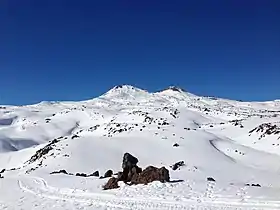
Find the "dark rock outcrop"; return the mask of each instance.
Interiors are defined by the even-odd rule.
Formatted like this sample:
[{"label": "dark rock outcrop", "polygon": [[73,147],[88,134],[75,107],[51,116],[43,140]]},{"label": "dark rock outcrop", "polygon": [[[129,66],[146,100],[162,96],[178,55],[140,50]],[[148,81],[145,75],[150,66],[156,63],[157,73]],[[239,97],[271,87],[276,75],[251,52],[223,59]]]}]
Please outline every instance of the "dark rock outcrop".
[{"label": "dark rock outcrop", "polygon": [[32,163],[41,158],[45,155],[49,153],[49,150],[50,152],[53,148],[51,144],[47,145],[41,149],[40,149],[30,158],[29,163]]},{"label": "dark rock outcrop", "polygon": [[72,139],[79,138],[79,136],[78,135],[74,135],[70,138]]},{"label": "dark rock outcrop", "polygon": [[59,141],[58,139],[53,139],[51,142],[44,147],[40,149],[37,151],[36,152],[26,163],[30,163],[29,164],[34,162],[40,159],[47,154],[52,150],[54,149],[56,143],[60,142]]},{"label": "dark rock outcrop", "polygon": [[4,173],[6,169],[2,169],[0,172],[0,178],[4,178],[2,174],[3,173]]},{"label": "dark rock outcrop", "polygon": [[184,166],[185,166],[185,165],[184,161],[180,161],[176,163],[169,167],[173,168],[172,169],[172,170],[176,170],[181,167]]},{"label": "dark rock outcrop", "polygon": [[76,176],[87,177],[88,175],[84,173],[76,173]]},{"label": "dark rock outcrop", "polygon": [[99,177],[101,178],[105,178],[112,177],[113,173],[113,171],[111,170],[107,170],[109,171],[106,171],[103,177]]},{"label": "dark rock outcrop", "polygon": [[77,174],[70,173],[63,169],[64,170],[54,171],[49,174],[63,174],[76,176],[83,177],[90,177],[92,176],[99,177],[99,171],[95,171],[95,172],[91,174],[81,173],[75,173]]},{"label": "dark rock outcrop", "polygon": [[[280,135],[280,127],[278,125],[274,124],[274,125],[271,123],[264,123],[262,124],[250,131],[249,130],[249,135],[250,135],[254,132],[261,134],[259,138],[259,140],[267,136],[268,135]],[[277,138],[280,139],[280,136]]]},{"label": "dark rock outcrop", "polygon": [[170,181],[169,171],[164,167],[160,168],[157,168],[153,166],[150,166],[145,169],[138,175],[133,176],[132,181],[131,179],[132,184],[147,184],[154,181],[159,181],[163,183],[166,182]]},{"label": "dark rock outcrop", "polygon": [[132,168],[128,170],[127,168],[122,171],[124,172],[120,172],[123,174],[120,177],[119,181],[124,181],[126,183],[132,181],[133,177],[138,176],[142,171],[142,169],[140,167],[136,166],[132,167]]},{"label": "dark rock outcrop", "polygon": [[95,171],[95,172],[89,175],[90,176],[94,176],[99,177],[99,171]]},{"label": "dark rock outcrop", "polygon": [[120,181],[129,182],[134,174],[137,174],[141,172],[143,170],[137,166],[138,160],[137,158],[132,155],[128,153],[125,153],[123,157],[122,167],[123,171],[119,178]]},{"label": "dark rock outcrop", "polygon": [[118,181],[123,181],[124,180],[123,176],[123,172],[119,172],[116,174],[117,176]]},{"label": "dark rock outcrop", "polygon": [[173,147],[179,147],[179,145],[180,144],[177,143],[173,144]]},{"label": "dark rock outcrop", "polygon": [[138,159],[132,155],[128,153],[125,153],[123,157],[122,167],[123,169],[127,168],[131,168],[130,169],[135,166],[136,166],[137,162],[138,164]]},{"label": "dark rock outcrop", "polygon": [[68,176],[68,172],[65,170],[58,170],[60,171],[56,171],[49,173],[52,174],[58,174],[62,173],[63,174],[67,174]]},{"label": "dark rock outcrop", "polygon": [[214,178],[210,177],[209,178],[208,176],[207,181],[212,182],[216,182],[216,180]]},{"label": "dark rock outcrop", "polygon": [[114,189],[119,187],[118,184],[118,179],[114,177],[113,177],[108,180],[108,181],[103,187],[104,190]]},{"label": "dark rock outcrop", "polygon": [[[151,166],[148,167],[144,170],[137,166],[138,160],[137,158],[128,153],[124,153],[123,161],[122,165],[123,171],[116,174],[117,178],[113,177],[108,180],[107,184],[104,185],[103,188],[105,190],[111,189],[118,188],[118,181],[122,181],[131,185],[134,184],[134,185],[139,184],[147,184],[154,181],[166,182],[170,181],[169,171],[164,167],[158,168]],[[112,172],[111,176],[114,173]]]},{"label": "dark rock outcrop", "polygon": [[246,186],[258,187],[262,187],[261,186],[260,184],[246,184]]}]

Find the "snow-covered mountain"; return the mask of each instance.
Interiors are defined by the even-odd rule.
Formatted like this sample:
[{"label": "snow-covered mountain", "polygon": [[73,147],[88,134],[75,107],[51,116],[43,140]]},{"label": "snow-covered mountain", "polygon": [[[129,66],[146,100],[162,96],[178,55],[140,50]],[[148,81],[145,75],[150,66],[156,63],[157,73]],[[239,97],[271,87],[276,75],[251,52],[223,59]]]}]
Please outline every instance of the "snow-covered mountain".
[{"label": "snow-covered mountain", "polygon": [[[90,100],[78,102],[42,102],[38,104],[26,106],[0,106],[0,168],[5,169],[0,180],[0,209],[146,209],[193,209],[197,208],[210,209],[279,209],[280,179],[280,100],[264,102],[243,102],[212,97],[197,96],[175,86],[153,93],[128,85],[119,85],[99,97]],[[49,174],[54,171],[65,170],[74,174],[79,173],[89,174],[98,171],[102,176],[109,168],[116,172],[120,171],[122,158],[124,152],[129,152],[138,158],[140,167],[151,165],[159,167],[164,166],[169,169],[173,182],[169,183],[154,182],[145,186],[140,185],[132,186],[121,184],[120,188],[103,192],[102,187],[108,180],[95,177],[83,177],[60,174]],[[179,161],[184,161],[185,165],[173,171],[170,166]],[[216,182],[208,182],[206,177],[212,177]]]}]

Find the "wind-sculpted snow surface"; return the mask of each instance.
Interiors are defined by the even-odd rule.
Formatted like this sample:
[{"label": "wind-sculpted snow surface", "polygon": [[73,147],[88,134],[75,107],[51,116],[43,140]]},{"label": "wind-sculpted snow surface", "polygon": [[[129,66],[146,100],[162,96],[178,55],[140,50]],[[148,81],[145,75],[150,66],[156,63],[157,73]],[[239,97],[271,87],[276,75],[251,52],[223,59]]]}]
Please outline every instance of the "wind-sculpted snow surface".
[{"label": "wind-sculpted snow surface", "polygon": [[[0,106],[0,209],[139,209],[279,209],[280,179],[280,142],[279,138],[280,108],[280,101],[260,102],[243,102],[211,97],[202,97],[189,93],[178,87],[171,87],[155,93],[151,93],[138,88],[126,85],[119,85],[96,99],[78,102],[45,102],[28,106]],[[123,155],[127,152],[136,156],[139,161],[139,166],[154,166],[158,168],[164,167],[169,170],[171,181],[166,183],[154,182],[144,185],[132,185],[119,181],[119,188],[105,191],[102,188],[109,178],[100,179],[98,175],[103,176],[107,170],[112,170],[114,174],[120,170]],[[69,171],[73,176],[63,173],[51,173],[55,171]],[[99,174],[95,176],[75,176],[75,174],[94,174]]]}]

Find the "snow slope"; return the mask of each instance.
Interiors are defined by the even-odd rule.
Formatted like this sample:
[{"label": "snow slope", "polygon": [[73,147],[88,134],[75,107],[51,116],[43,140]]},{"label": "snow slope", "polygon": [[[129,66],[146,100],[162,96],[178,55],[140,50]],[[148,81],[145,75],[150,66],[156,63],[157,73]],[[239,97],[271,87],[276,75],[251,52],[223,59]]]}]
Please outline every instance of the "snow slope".
[{"label": "snow slope", "polygon": [[[243,102],[211,97],[201,97],[187,92],[177,87],[170,87],[162,91],[153,93],[128,85],[120,85],[97,98],[79,102],[42,102],[38,104],[26,106],[0,106],[0,168],[6,169],[0,180],[0,209],[198,209],[279,209],[280,178],[280,104],[278,100],[267,102]],[[121,182],[119,189],[103,191],[102,186],[109,180],[96,177],[82,177],[49,173],[63,169],[71,173],[92,173],[98,170],[102,176],[109,168],[118,173],[121,168],[122,156],[126,151],[134,155],[139,159],[139,166],[143,168],[150,165],[168,167],[173,182],[164,184],[156,182],[147,185],[128,186]],[[186,165],[177,170],[172,170],[170,166],[179,161],[184,161]],[[215,182],[207,181],[208,176],[214,178]],[[176,142],[179,146],[173,147]]]}]

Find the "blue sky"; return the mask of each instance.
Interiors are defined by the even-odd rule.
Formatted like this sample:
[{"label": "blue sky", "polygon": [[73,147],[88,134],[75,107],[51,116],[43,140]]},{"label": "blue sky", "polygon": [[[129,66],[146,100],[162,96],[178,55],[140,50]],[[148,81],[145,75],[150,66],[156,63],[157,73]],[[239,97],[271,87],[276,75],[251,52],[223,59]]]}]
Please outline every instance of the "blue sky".
[{"label": "blue sky", "polygon": [[168,0],[141,1],[121,0],[110,1],[106,0],[99,1],[89,0],[48,0],[44,1],[32,0],[0,0],[0,77],[1,81],[0,96],[0,104],[27,104],[34,103],[44,100],[79,100],[86,99],[100,95],[115,85],[122,84],[130,84],[152,91],[158,90],[171,85],[177,85],[195,94],[216,96],[244,100],[272,100],[280,97],[280,1],[276,0],[248,0],[206,1]]}]

